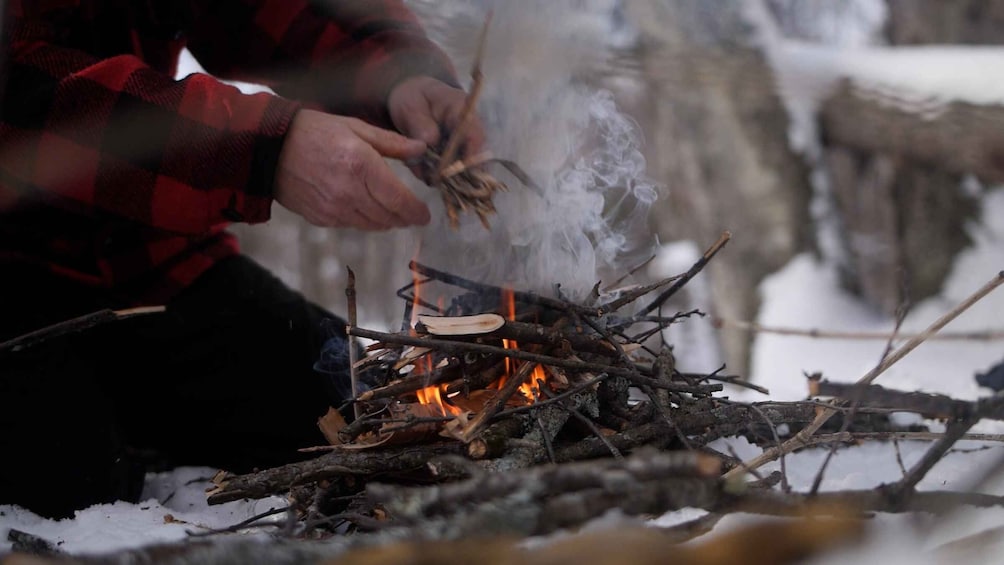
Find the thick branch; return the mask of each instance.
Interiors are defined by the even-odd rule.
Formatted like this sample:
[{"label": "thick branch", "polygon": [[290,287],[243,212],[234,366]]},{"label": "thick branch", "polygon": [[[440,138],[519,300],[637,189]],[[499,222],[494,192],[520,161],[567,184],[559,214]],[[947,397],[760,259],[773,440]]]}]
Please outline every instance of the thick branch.
[{"label": "thick branch", "polygon": [[678,477],[712,478],[718,475],[720,463],[717,458],[696,452],[660,452],[652,450],[623,460],[611,459],[537,467],[505,473],[486,473],[468,480],[431,487],[409,488],[372,483],[367,486],[367,496],[376,503],[388,505],[398,519],[416,520],[455,513],[458,506],[484,503],[495,499],[511,497],[519,491],[522,497],[541,499],[592,489]]},{"label": "thick branch", "polygon": [[[810,393],[814,396],[834,397],[853,402],[857,406],[865,408],[884,408],[920,414],[928,418],[939,419],[955,419],[965,417],[975,411],[975,403],[954,399],[945,395],[917,392],[907,392],[889,389],[878,385],[871,385],[864,387],[859,385],[821,381],[810,383]],[[987,414],[988,418],[1004,419],[1004,413],[1000,414]]]},{"label": "thick branch", "polygon": [[211,505],[247,498],[257,499],[274,494],[284,493],[294,486],[342,475],[362,475],[370,477],[422,469],[429,460],[440,455],[462,453],[461,444],[442,444],[379,450],[337,450],[311,460],[294,463],[245,475],[225,477],[219,484],[218,488],[207,496]]}]

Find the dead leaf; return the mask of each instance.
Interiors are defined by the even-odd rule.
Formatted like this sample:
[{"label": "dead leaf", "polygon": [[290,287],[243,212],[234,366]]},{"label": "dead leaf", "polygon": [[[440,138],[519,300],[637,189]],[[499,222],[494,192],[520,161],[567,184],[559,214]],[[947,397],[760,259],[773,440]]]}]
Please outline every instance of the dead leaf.
[{"label": "dead leaf", "polygon": [[338,410],[329,407],[328,411],[323,417],[319,418],[317,423],[320,430],[327,440],[330,445],[341,445],[342,443],[339,437],[339,433],[343,428],[347,426],[347,423]]}]

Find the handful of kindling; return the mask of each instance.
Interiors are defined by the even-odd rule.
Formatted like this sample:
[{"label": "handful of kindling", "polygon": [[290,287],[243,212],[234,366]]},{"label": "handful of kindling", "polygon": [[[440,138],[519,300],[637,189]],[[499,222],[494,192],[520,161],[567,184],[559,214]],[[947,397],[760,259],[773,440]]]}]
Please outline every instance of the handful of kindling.
[{"label": "handful of kindling", "polygon": [[485,229],[490,229],[488,217],[497,212],[492,199],[497,192],[508,191],[508,186],[484,170],[484,166],[493,163],[501,165],[526,186],[541,191],[514,161],[494,158],[489,151],[465,158],[458,158],[458,153],[466,139],[466,132],[474,113],[482,88],[483,75],[481,69],[485,41],[491,18],[490,12],[482,29],[471,74],[472,84],[457,126],[452,132],[441,152],[429,148],[423,158],[423,169],[433,172],[428,180],[429,185],[440,191],[451,227],[458,228],[460,214],[471,211],[477,215]]},{"label": "handful of kindling", "polygon": [[507,185],[482,168],[488,164],[495,163],[503,166],[524,185],[541,192],[524,171],[513,161],[493,158],[490,152],[484,152],[466,160],[456,160],[448,165],[441,155],[430,149],[424,154],[425,166],[435,172],[430,185],[440,191],[451,227],[455,229],[459,226],[459,215],[472,210],[487,230],[491,228],[487,217],[497,212],[492,199],[497,192],[509,190]]}]

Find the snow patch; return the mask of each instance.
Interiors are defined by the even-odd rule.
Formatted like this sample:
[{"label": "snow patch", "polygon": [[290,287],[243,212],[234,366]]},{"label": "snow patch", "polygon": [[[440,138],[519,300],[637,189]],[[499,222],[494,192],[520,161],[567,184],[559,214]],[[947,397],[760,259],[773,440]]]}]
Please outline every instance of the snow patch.
[{"label": "snow patch", "polygon": [[[23,531],[40,537],[55,544],[58,549],[73,554],[93,554],[140,547],[155,544],[181,541],[189,537],[188,533],[228,527],[274,508],[286,506],[286,502],[277,496],[255,501],[239,501],[209,507],[204,493],[216,469],[190,467],[177,469],[171,472],[148,475],[143,495],[144,501],[136,504],[121,502],[97,505],[76,512],[73,518],[60,520],[46,519],[20,507],[11,505],[0,505],[0,552],[11,550],[11,543],[7,541],[7,532],[11,529]],[[260,530],[245,535],[265,535]]]}]

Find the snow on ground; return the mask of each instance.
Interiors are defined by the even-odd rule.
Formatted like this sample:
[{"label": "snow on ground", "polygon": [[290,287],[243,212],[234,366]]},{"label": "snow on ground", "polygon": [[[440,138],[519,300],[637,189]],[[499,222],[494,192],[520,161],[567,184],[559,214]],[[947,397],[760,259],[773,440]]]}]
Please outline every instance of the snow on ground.
[{"label": "snow on ground", "polygon": [[[1004,508],[966,509],[946,517],[878,515],[870,524],[867,544],[842,551],[813,562],[828,565],[878,562],[922,564],[951,563],[963,559],[968,563],[997,563],[1004,546],[1004,538],[994,534],[978,541],[968,537],[1004,526]],[[757,321],[761,326],[860,332],[893,332],[895,321],[876,312],[840,288],[834,266],[803,254],[761,285],[763,303]],[[878,364],[886,347],[886,340],[842,340],[761,334],[755,338],[750,379],[771,389],[771,400],[797,400],[807,397],[806,373],[821,372],[826,378],[843,382],[854,382]],[[876,383],[892,388],[942,393],[967,400],[992,394],[975,383],[974,374],[1004,360],[1004,341],[945,341],[929,340],[879,377]],[[905,319],[901,332],[918,333],[1004,269],[1004,188],[984,193],[981,217],[967,228],[975,244],[958,256],[941,294],[917,304]],[[839,450],[827,469],[821,490],[866,489],[898,480],[902,475],[895,447],[886,443],[871,442]],[[967,490],[981,474],[1004,457],[1001,445],[962,441],[919,483],[920,490]],[[1004,330],[1004,289],[998,289],[946,327],[944,333],[995,331]],[[786,458],[787,477],[794,491],[808,492],[827,452],[819,449],[792,454]],[[917,462],[931,444],[927,442],[899,442],[900,459],[907,469]],[[760,449],[739,438],[714,444],[719,450],[732,450],[747,461],[760,453]],[[759,518],[737,514],[724,518],[710,535],[727,531]],[[667,525],[695,518],[704,512],[687,509],[662,516],[656,523]],[[972,431],[1002,434],[1004,427],[1000,422],[983,421]],[[667,247],[660,260],[674,265],[681,246]],[[1004,496],[1004,478],[998,478],[982,491]],[[733,391],[731,397],[761,401],[765,397],[749,391]],[[766,472],[780,469],[779,461],[763,467]],[[938,422],[927,422],[934,432],[944,428]]]},{"label": "snow on ground", "polygon": [[61,550],[73,554],[93,554],[154,544],[174,542],[188,538],[190,533],[229,527],[252,517],[287,505],[282,498],[272,497],[256,501],[240,501],[210,507],[206,504],[205,491],[216,469],[187,467],[168,472],[148,475],[141,502],[136,504],[122,502],[98,505],[78,511],[72,519],[56,520],[44,519],[20,507],[0,504],[0,555],[12,546],[7,540],[7,531],[12,528],[33,534],[53,543]]},{"label": "snow on ground", "polygon": [[[891,332],[894,326],[893,320],[878,315],[840,289],[834,267],[804,255],[795,259],[784,269],[766,280],[762,286],[763,305],[757,322],[765,326],[854,331]],[[806,393],[803,371],[820,371],[829,379],[851,383],[877,364],[885,347],[885,340],[830,340],[762,334],[756,337],[751,378],[760,382],[771,382],[772,397],[779,399],[803,398]],[[944,341],[932,340],[914,351],[880,378],[880,383],[899,388],[944,393],[969,400],[987,392],[976,385],[973,375],[1004,359],[1004,344],[999,341]],[[916,305],[904,321],[902,332],[919,332],[988,281],[1004,267],[1004,190],[998,189],[984,195],[981,219],[968,227],[975,245],[959,255],[941,294]],[[1001,330],[1004,308],[1004,290],[991,294],[947,327],[945,333]]]}]

